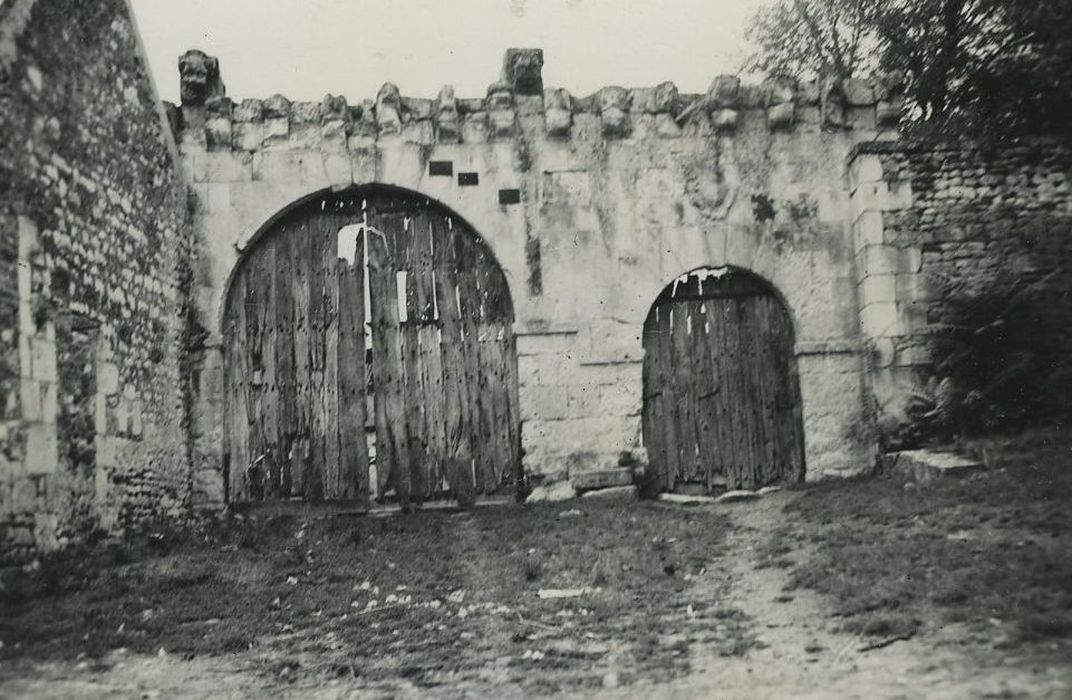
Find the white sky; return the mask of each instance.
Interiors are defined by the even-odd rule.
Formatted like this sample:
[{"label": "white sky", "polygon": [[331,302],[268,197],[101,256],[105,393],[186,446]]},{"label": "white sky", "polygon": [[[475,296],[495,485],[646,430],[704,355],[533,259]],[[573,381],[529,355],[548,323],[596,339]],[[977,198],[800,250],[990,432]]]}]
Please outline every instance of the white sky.
[{"label": "white sky", "polygon": [[743,33],[749,15],[768,0],[131,0],[161,98],[178,102],[177,57],[188,48],[198,48],[220,59],[222,77],[232,98],[267,97],[278,92],[293,100],[319,100],[328,92],[345,95],[351,104],[373,97],[385,81],[395,82],[406,96],[434,97],[444,83],[454,84],[458,97],[482,97],[499,75],[504,50],[509,47],[544,48],[544,85],[565,88],[582,97],[605,85],[646,86],[672,79],[683,92],[704,92],[715,74],[736,72],[746,51]]}]

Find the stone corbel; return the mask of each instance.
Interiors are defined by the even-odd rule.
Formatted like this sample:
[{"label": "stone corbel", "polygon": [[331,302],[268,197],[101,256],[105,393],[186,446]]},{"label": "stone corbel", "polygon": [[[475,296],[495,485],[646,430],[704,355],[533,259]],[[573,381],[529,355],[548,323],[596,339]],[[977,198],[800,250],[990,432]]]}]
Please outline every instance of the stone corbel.
[{"label": "stone corbel", "polygon": [[572,116],[573,102],[572,97],[567,90],[559,88],[549,88],[544,91],[544,115],[547,133],[552,136],[568,136],[572,125]]},{"label": "stone corbel", "polygon": [[513,94],[509,85],[501,80],[488,86],[487,101],[488,117],[491,133],[494,137],[507,138],[514,136],[516,118]]},{"label": "stone corbel", "polygon": [[598,93],[598,97],[603,134],[609,136],[627,136],[630,131],[630,125],[628,112],[630,105],[630,95],[626,89],[616,86],[609,86],[601,89]]},{"label": "stone corbel", "polygon": [[439,93],[434,109],[434,120],[437,141],[444,143],[459,143],[461,139],[461,122],[453,86],[445,85]]},{"label": "stone corbel", "polygon": [[402,127],[401,116],[401,99],[398,87],[388,82],[381,87],[376,97],[375,110],[375,115],[379,136],[396,136],[401,134]]},{"label": "stone corbel", "polygon": [[782,80],[772,82],[769,91],[769,99],[767,112],[769,128],[773,131],[787,131],[792,129],[796,118],[796,105],[795,101],[796,87],[794,81]]}]

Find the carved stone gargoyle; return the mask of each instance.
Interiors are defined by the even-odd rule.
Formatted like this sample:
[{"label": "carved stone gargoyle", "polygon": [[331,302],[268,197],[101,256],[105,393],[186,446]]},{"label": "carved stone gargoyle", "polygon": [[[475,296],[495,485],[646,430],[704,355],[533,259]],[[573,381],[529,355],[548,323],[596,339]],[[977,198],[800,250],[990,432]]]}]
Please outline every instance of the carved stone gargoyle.
[{"label": "carved stone gargoyle", "polygon": [[178,58],[180,77],[180,97],[183,105],[194,106],[204,105],[207,100],[225,95],[226,90],[220,76],[218,59],[199,50],[189,50]]}]

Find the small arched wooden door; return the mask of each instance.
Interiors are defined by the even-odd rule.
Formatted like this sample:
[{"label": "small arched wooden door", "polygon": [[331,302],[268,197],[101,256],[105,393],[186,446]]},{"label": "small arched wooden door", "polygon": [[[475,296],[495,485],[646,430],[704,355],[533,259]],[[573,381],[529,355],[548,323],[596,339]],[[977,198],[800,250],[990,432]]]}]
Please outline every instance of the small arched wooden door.
[{"label": "small arched wooden door", "polygon": [[644,393],[643,432],[650,465],[664,491],[695,489],[714,492],[724,489],[752,489],[776,483],[801,481],[805,473],[800,396],[791,319],[784,305],[766,282],[747,272],[729,268],[696,271],[677,279],[663,291],[653,305],[644,326]]},{"label": "small arched wooden door", "polygon": [[223,321],[226,418],[225,428],[228,498],[232,502],[284,499],[415,502],[448,495],[467,503],[477,495],[515,488],[520,480],[520,440],[513,310],[505,276],[482,239],[462,220],[441,205],[415,193],[386,187],[365,187],[314,197],[279,216],[258,238],[237,267],[227,297]]}]

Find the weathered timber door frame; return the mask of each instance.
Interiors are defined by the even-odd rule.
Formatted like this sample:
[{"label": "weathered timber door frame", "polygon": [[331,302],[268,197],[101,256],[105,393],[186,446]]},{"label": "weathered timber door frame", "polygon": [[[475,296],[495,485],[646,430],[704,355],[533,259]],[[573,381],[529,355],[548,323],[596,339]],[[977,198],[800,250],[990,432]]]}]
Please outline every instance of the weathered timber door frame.
[{"label": "weathered timber door frame", "polygon": [[786,304],[772,285],[750,272],[736,268],[699,269],[675,279],[655,300],[644,325],[643,408],[643,432],[650,465],[664,491],[698,488],[711,493],[725,488],[755,488],[773,483],[802,481],[805,473],[801,398],[795,358],[793,324]]},{"label": "weathered timber door frame", "polygon": [[[447,207],[413,191],[371,184],[338,192],[319,192],[288,207],[259,229],[230,275],[220,321],[224,345],[224,447],[228,503],[289,498],[356,501],[361,506],[388,493],[404,505],[448,494],[465,503],[482,494],[520,485],[520,437],[512,299],[501,267],[477,232]],[[365,437],[366,417],[374,417],[376,457],[372,470]],[[354,231],[357,238],[350,260],[340,258],[343,242]],[[367,416],[367,391],[371,389],[375,405]]]}]

